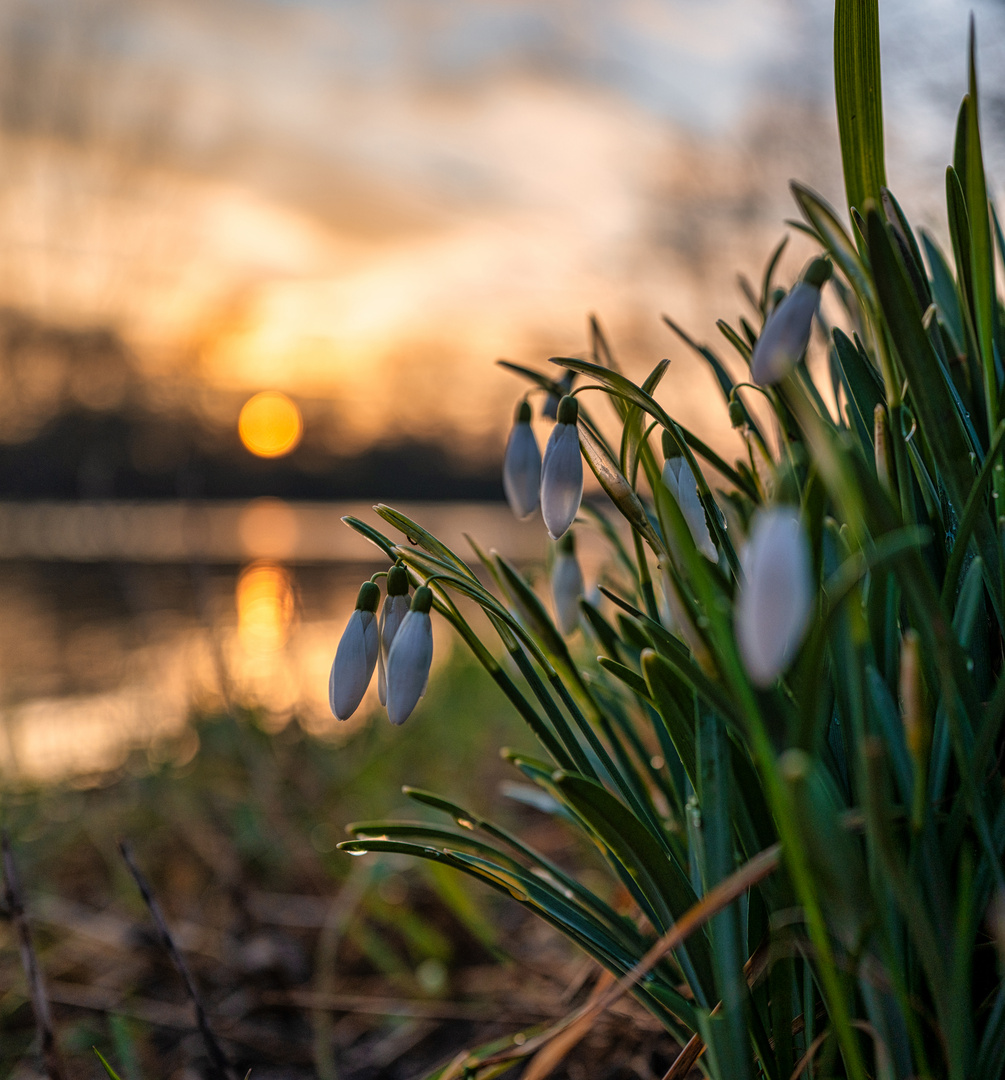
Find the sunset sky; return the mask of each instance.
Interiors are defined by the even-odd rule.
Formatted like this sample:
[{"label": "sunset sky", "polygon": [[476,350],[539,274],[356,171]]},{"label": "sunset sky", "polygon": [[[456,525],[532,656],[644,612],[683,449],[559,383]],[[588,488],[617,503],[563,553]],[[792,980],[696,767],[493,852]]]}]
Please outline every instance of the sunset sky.
[{"label": "sunset sky", "polygon": [[[0,169],[0,303],[75,325],[110,325],[124,332],[151,379],[175,379],[238,395],[273,389],[331,401],[332,441],[355,449],[385,434],[455,438],[472,447],[497,444],[519,387],[491,361],[504,356],[527,363],[586,348],[586,315],[597,311],[630,370],[641,373],[666,354],[675,361],[663,390],[682,420],[705,427],[710,384],[659,323],[664,310],[702,339],[716,341],[715,318],[740,312],[736,270],[755,276],[794,210],[785,185],[795,175],[841,203],[830,71],[830,0],[638,0],[621,4],[380,0],[352,2],[141,0],[134,2],[11,0],[0,14],[2,149]],[[957,0],[883,0],[889,178],[911,217],[942,232],[938,207],[956,107],[964,87],[966,19],[972,7],[978,17],[987,145],[992,175],[1003,162],[1003,6]],[[783,277],[798,274],[809,248],[796,240],[783,265]],[[934,45],[949,40],[953,65],[933,66]]]}]

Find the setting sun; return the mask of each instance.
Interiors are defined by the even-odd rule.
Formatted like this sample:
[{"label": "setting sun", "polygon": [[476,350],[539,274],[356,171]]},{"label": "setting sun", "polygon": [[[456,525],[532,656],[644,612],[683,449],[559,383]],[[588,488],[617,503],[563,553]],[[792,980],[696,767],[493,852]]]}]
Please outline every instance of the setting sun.
[{"label": "setting sun", "polygon": [[238,424],[239,435],[244,446],[255,455],[268,458],[283,456],[293,450],[301,439],[303,428],[302,417],[296,404],[287,396],[277,391],[263,391],[250,398],[241,409]]}]

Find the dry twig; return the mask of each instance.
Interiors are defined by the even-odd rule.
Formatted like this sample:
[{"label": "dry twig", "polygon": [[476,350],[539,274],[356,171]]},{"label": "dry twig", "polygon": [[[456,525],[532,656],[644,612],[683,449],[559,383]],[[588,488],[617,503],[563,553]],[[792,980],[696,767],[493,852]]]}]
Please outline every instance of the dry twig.
[{"label": "dry twig", "polygon": [[2,847],[4,882],[4,895],[8,915],[14,926],[18,941],[21,960],[25,975],[41,1047],[45,1069],[50,1080],[65,1080],[66,1075],[55,1040],[49,1005],[41,972],[33,945],[8,831],[4,829],[2,833]]},{"label": "dry twig", "polygon": [[125,841],[120,841],[119,849],[156,925],[161,942],[181,976],[190,999],[195,1009],[197,1025],[202,1036],[210,1062],[215,1073],[226,1080],[236,1080],[236,1075],[210,1025],[208,1015],[203,1005],[192,975],[172,936],[158,903],[147,881],[135,862],[130,845]]}]

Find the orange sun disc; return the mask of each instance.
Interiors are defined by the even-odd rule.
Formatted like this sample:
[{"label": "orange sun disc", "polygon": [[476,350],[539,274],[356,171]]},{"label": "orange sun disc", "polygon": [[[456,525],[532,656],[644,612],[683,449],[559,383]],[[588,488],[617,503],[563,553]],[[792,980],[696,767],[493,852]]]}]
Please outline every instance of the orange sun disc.
[{"label": "orange sun disc", "polygon": [[262,391],[249,399],[242,407],[238,422],[239,435],[244,446],[252,453],[258,456],[268,458],[280,457],[290,452],[299,444],[303,431],[302,417],[297,405],[286,395],[277,391]]}]

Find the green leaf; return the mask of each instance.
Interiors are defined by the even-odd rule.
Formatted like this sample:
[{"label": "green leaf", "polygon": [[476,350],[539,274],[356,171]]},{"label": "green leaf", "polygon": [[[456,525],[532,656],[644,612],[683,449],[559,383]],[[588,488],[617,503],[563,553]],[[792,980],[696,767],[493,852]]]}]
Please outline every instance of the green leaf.
[{"label": "green leaf", "polygon": [[894,230],[894,235],[901,246],[902,256],[916,290],[921,308],[926,308],[933,302],[921,255],[914,233],[902,209],[892,192],[886,188],[882,189],[882,203],[884,214]]},{"label": "green leaf", "polygon": [[[707,676],[692,659],[687,647],[660,627],[664,636],[655,639],[657,657],[669,666],[699,698],[729,720],[737,731],[743,731],[743,713],[721,685]],[[648,682],[649,674],[646,668],[647,661],[655,664],[657,660],[648,660],[648,652],[642,655],[642,666]]]},{"label": "green leaf", "polygon": [[[691,450],[698,454],[735,485],[746,491],[746,486],[737,472],[699,438],[673,420],[653,398],[623,376],[594,364],[573,358],[553,357],[548,361],[594,378],[613,392],[613,396],[638,407],[655,418],[668,430],[677,432],[679,440],[690,448],[684,454],[697,478],[700,493],[708,494],[707,484],[703,484],[701,474]],[[756,492],[747,493],[756,498]]]},{"label": "green leaf", "polygon": [[772,287],[773,275],[779,261],[788,243],[789,236],[785,236],[775,248],[768,260],[763,277],[760,301],[760,309],[763,316],[767,313]]},{"label": "green leaf", "polygon": [[[475,657],[497,684],[556,763],[564,768],[574,766],[573,760],[548,728],[543,719],[517,687],[513,680],[499,663],[455,607],[447,600],[435,599],[434,604],[437,611],[442,614],[465,642]],[[518,643],[513,638],[507,647],[518,666],[529,663]],[[506,628],[497,622],[497,628],[501,632]],[[536,686],[532,683],[532,688],[537,692]]]},{"label": "green leaf", "polygon": [[471,580],[478,581],[470,568],[459,556],[427,530],[402,513],[384,504],[377,504],[373,509],[382,518],[405,535],[409,542],[419,546],[435,557],[450,564]]},{"label": "green leaf", "polygon": [[970,323],[969,330],[973,333],[974,304],[972,243],[969,216],[964,190],[959,173],[953,166],[948,166],[946,172],[947,215],[957,272],[957,286],[965,302],[965,314]]},{"label": "green leaf", "polygon": [[341,518],[342,522],[368,540],[381,550],[393,563],[395,559],[394,550],[394,544],[385,536],[368,524],[353,516],[348,515]]},{"label": "green leaf", "polygon": [[689,334],[667,315],[663,314],[662,320],[681,340],[706,361],[715,376],[723,395],[724,399],[728,402],[735,384],[730,374],[714,352],[706,346],[699,345]]},{"label": "green leaf", "polygon": [[932,237],[924,229],[921,234],[923,244],[932,275],[932,290],[936,306],[942,321],[948,332],[957,355],[964,355],[966,347],[965,331],[955,282],[947,260],[941,249]]},{"label": "green leaf", "polygon": [[356,822],[346,825],[346,831],[356,841],[405,839],[421,841],[432,840],[439,846],[469,848],[473,851],[496,859],[507,865],[523,870],[522,864],[511,856],[480,840],[468,831],[461,833],[451,829],[421,821],[372,821],[368,822]]},{"label": "green leaf", "polygon": [[[744,413],[745,421],[760,441],[764,444],[764,438],[757,423],[738,395],[734,395],[735,382],[715,352],[705,345],[700,345],[665,313],[661,318],[671,330],[709,365],[727,404],[733,401],[738,402]],[[765,287],[767,288],[774,265],[772,260],[765,278]],[[776,250],[773,260],[778,258],[787,241],[787,237]],[[762,304],[762,309],[766,302],[766,297]]]},{"label": "green leaf", "polygon": [[802,184],[792,180],[790,188],[801,211],[816,231],[835,263],[841,270],[854,290],[861,304],[869,311],[875,310],[875,296],[868,270],[853,241],[842,224],[835,210],[821,196]]},{"label": "green leaf", "polygon": [[852,342],[842,330],[835,328],[833,332],[833,341],[848,394],[863,426],[869,436],[871,448],[875,406],[885,402],[882,381],[875,368],[856,344]]},{"label": "green leaf", "polygon": [[907,806],[911,805],[914,780],[914,770],[905,739],[903,722],[886,682],[871,663],[866,670],[866,679],[875,717],[887,749],[891,754],[891,766],[902,803]]},{"label": "green leaf", "polygon": [[592,350],[595,361],[615,371],[620,371],[620,367],[616,360],[597,317],[591,314],[590,319],[590,331]]},{"label": "green leaf", "polygon": [[970,225],[975,329],[985,372],[989,431],[996,426],[998,419],[998,393],[993,344],[996,299],[995,292],[994,257],[991,236],[991,226],[980,131],[976,70],[975,27],[971,16],[969,44],[969,91],[961,111],[961,123],[965,123],[965,174],[961,174]]},{"label": "green leaf", "polygon": [[[944,579],[942,593],[944,602],[950,603],[954,596],[960,573],[967,555],[971,538],[981,519],[987,520],[986,491],[996,464],[1005,444],[1005,421],[996,430],[979,473],[971,488],[958,525]],[[992,603],[1000,602],[998,597],[992,592]]]},{"label": "green leaf", "polygon": [[994,995],[993,1006],[977,1051],[977,1057],[972,1076],[985,1077],[1000,1076],[1005,1074],[1005,979],[999,985]]},{"label": "green leaf", "polygon": [[834,62],[837,111],[848,208],[855,207],[864,213],[867,200],[872,199],[878,206],[886,181],[885,177],[878,0],[836,0],[834,27]]},{"label": "green leaf", "polygon": [[92,1050],[99,1060],[110,1080],[120,1080],[120,1078],[96,1046],[92,1046]]},{"label": "green leaf", "polygon": [[[558,883],[561,891],[574,894],[579,901],[592,910],[628,948],[639,948],[644,940],[630,919],[618,914],[593,892],[585,887],[555,864],[507,830],[433,793],[405,785],[402,790],[409,798],[447,814],[465,830],[480,830],[503,843],[538,867]],[[467,834],[455,834],[448,830],[439,830],[425,823],[376,822],[348,825],[347,831],[358,834],[368,831],[379,833],[385,830],[388,838],[398,835],[407,837],[411,828],[413,836],[434,835],[441,839],[456,840],[483,849],[521,869],[520,864],[488,845],[482,845]],[[361,840],[367,836],[356,835]]]},{"label": "green leaf", "polygon": [[504,360],[498,360],[497,365],[524,377],[552,396],[559,398],[563,395],[564,389],[557,381],[552,379],[547,375],[519,364]]},{"label": "green leaf", "polygon": [[645,701],[651,701],[652,697],[645,680],[629,667],[607,657],[602,656],[597,658],[600,666],[622,682],[634,693]]},{"label": "green leaf", "polygon": [[746,363],[750,362],[752,350],[751,345],[747,342],[723,319],[719,319],[716,323],[717,327],[726,339],[730,342]]},{"label": "green leaf", "polygon": [[[676,861],[628,808],[598,784],[584,777],[558,771],[551,777],[554,788],[581,818],[586,826],[624,867],[650,902],[659,920],[658,932],[665,933],[698,899],[686,875]],[[708,1008],[715,998],[709,943],[704,931],[699,931],[678,949],[678,955],[693,992],[701,1005]]]},{"label": "green leaf", "polygon": [[[912,408],[928,443],[933,449],[942,468],[942,477],[957,514],[961,515],[974,480],[974,471],[970,458],[970,449],[962,419],[945,382],[945,377],[922,323],[921,314],[901,263],[892,246],[885,223],[874,209],[869,212],[867,224],[869,249],[881,307],[908,380]],[[976,533],[982,553],[989,550],[996,541],[989,521],[977,522]]]},{"label": "green leaf", "polygon": [[496,552],[492,555],[494,564],[514,605],[527,626],[536,637],[542,648],[552,661],[567,667],[572,667],[572,660],[565,642],[540,599],[525,579],[508,560]]},{"label": "green leaf", "polygon": [[[528,872],[516,871],[464,852],[394,840],[371,839],[347,841],[338,845],[339,849],[352,854],[379,852],[405,854],[446,864],[463,871],[527,906],[570,938],[602,964],[621,976],[634,967],[639,957],[636,951],[624,948],[605,926],[590,913],[557,890],[551,883]],[[661,988],[661,997],[673,1000],[675,1004],[674,1013],[688,1026],[694,1023],[694,1008],[665,984]],[[636,987],[644,997],[651,992],[643,982]]]},{"label": "green leaf", "polygon": [[[732,817],[734,783],[730,768],[729,740],[722,721],[707,710],[703,710],[698,723],[698,743],[699,783],[696,792],[699,800],[703,855],[703,883],[705,894],[735,871]],[[726,1021],[724,1035],[719,1041],[719,1055],[726,1075],[742,1080],[750,1075],[749,1041],[747,1037],[747,988],[743,970],[745,956],[742,949],[738,906],[734,901],[713,917],[709,925],[716,984]],[[786,1024],[791,1026],[791,1018],[786,1016]]]},{"label": "green leaf", "polygon": [[594,605],[584,598],[580,598],[579,605],[587,624],[595,637],[609,658],[613,660],[619,660],[622,652],[622,644],[615,629]]}]

